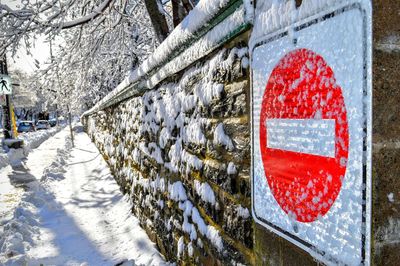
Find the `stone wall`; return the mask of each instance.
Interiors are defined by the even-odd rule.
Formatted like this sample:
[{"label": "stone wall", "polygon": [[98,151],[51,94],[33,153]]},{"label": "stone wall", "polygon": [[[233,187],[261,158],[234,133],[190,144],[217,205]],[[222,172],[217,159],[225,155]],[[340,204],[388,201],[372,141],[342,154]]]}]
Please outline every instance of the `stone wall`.
[{"label": "stone wall", "polygon": [[165,81],[155,89],[104,110],[90,117],[88,123],[88,132],[107,160],[117,181],[125,193],[130,193],[134,213],[140,220],[141,224],[168,260],[197,264],[213,265],[242,263],[250,265],[253,261],[253,227],[250,212],[250,160],[248,96],[249,95],[247,34],[245,33],[234,41],[183,71]]},{"label": "stone wall", "polygon": [[373,215],[372,226],[373,244],[372,249],[374,255],[373,260],[374,265],[399,265],[400,261],[400,137],[400,74],[399,70],[400,56],[400,1],[379,0],[373,2],[373,118],[373,152],[372,156],[373,168]]}]

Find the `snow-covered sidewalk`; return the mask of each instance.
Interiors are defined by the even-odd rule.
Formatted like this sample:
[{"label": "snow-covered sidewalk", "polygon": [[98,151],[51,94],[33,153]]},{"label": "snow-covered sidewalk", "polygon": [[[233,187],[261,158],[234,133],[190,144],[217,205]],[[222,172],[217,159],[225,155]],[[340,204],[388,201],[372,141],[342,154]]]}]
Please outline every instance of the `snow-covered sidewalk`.
[{"label": "snow-covered sidewalk", "polygon": [[113,265],[124,262],[128,265],[161,265],[165,264],[164,260],[130,211],[130,204],[120,191],[100,153],[85,133],[81,132],[76,134],[76,145],[72,150],[68,137],[64,143],[64,148],[56,150],[56,159],[45,169],[41,178],[41,182],[35,181],[28,184],[28,189],[14,213],[14,217],[0,229],[0,265],[19,265],[25,262],[29,265]]},{"label": "snow-covered sidewalk", "polygon": [[[39,130],[34,132],[20,133],[18,137],[18,138],[23,140],[24,142],[24,147],[23,152],[26,156],[27,155],[34,149],[38,147],[45,141],[50,137],[54,135],[64,126],[59,126],[61,127],[54,127],[47,130]],[[12,151],[7,154],[2,148],[0,144],[0,169],[9,165],[10,163],[10,159],[12,160],[13,159],[9,157],[14,157],[13,151]]]},{"label": "snow-covered sidewalk", "polygon": [[[18,204],[23,193],[23,189],[18,186],[27,181],[36,179],[40,179],[45,168],[49,166],[55,159],[58,148],[63,148],[65,144],[65,138],[69,132],[69,131],[65,129],[56,134],[59,129],[53,128],[47,131],[34,132],[21,135],[26,145],[24,149],[25,153],[29,154],[27,158],[22,161],[22,164],[14,165],[10,165],[7,153],[0,154],[6,156],[5,164],[0,164],[0,225],[12,217],[12,214],[15,208]],[[54,135],[51,139],[47,139],[53,135]],[[11,184],[12,181],[14,185]]]}]

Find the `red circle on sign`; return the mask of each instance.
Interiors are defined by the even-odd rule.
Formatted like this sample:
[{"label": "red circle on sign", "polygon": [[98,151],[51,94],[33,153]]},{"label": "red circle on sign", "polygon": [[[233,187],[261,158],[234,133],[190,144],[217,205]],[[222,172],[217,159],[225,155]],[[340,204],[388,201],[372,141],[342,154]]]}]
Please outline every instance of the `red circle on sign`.
[{"label": "red circle on sign", "polygon": [[[290,216],[301,222],[312,222],[326,214],[334,203],[340,191],[345,174],[348,156],[349,137],[347,115],[342,90],[337,84],[332,70],[321,56],[307,49],[297,49],[284,56],[273,70],[267,83],[263,97],[260,118],[260,142],[261,154],[266,178],[272,193],[281,208]],[[322,121],[334,121],[334,156],[326,156],[284,149],[268,147],[267,124],[267,119],[280,119],[275,121],[290,121],[311,121],[317,124]]]}]

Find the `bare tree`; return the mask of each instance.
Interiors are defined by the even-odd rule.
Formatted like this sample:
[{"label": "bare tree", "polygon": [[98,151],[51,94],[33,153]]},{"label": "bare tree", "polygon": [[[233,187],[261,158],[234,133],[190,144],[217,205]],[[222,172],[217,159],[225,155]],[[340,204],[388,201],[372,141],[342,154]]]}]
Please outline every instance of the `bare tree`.
[{"label": "bare tree", "polygon": [[15,52],[22,43],[29,50],[32,46],[36,37],[40,35],[46,35],[48,40],[53,45],[51,60],[46,67],[35,74],[37,87],[45,91],[51,89],[57,97],[48,97],[49,104],[56,104],[61,108],[79,111],[89,108],[120,83],[127,73],[139,64],[166,38],[173,27],[179,24],[184,17],[193,7],[193,0],[64,0],[38,0],[34,1],[22,1],[22,5],[14,9],[5,4],[0,4],[0,55],[6,52]]}]

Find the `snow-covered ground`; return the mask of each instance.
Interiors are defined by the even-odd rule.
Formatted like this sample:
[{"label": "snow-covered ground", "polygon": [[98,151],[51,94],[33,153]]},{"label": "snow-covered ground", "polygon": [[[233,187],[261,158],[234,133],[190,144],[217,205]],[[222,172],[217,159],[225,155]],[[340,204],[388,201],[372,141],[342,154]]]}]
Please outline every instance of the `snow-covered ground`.
[{"label": "snow-covered ground", "polygon": [[[12,218],[0,227],[0,265],[23,265],[26,261],[28,265],[113,265],[123,262],[129,265],[162,265],[166,263],[143,229],[139,225],[138,220],[131,214],[129,201],[120,192],[105,162],[97,149],[86,134],[82,132],[76,134],[75,148],[72,148],[68,136],[68,130],[65,129],[44,143],[49,154],[42,157],[28,158],[26,165],[35,170],[28,172],[38,180],[26,184],[27,188],[13,214]],[[41,172],[38,168],[43,164],[48,166]]]},{"label": "snow-covered ground", "polygon": [[[19,135],[26,145],[23,152],[20,153],[29,154],[26,159],[22,161],[22,164],[10,165],[10,159],[10,154],[15,152],[8,153],[0,152],[0,225],[12,217],[12,213],[19,202],[23,193],[23,189],[20,187],[23,182],[35,179],[40,178],[45,168],[51,164],[57,154],[53,147],[62,147],[67,131],[63,131],[60,133],[56,134],[59,128],[52,128],[52,129],[23,134]],[[47,139],[53,135],[57,134],[50,140]],[[10,183],[16,183],[15,186]],[[21,155],[23,158],[25,155]]]},{"label": "snow-covered ground", "polygon": [[[58,132],[62,127],[54,127],[47,130],[41,130],[33,132],[21,133],[19,134],[18,138],[23,140],[24,142],[24,156],[28,155],[31,150],[36,148],[38,147],[46,140],[51,136],[52,136]],[[10,164],[10,159],[11,161],[14,156],[15,158],[15,152],[16,151],[12,150],[7,153],[3,149],[0,144],[0,169]]]}]

